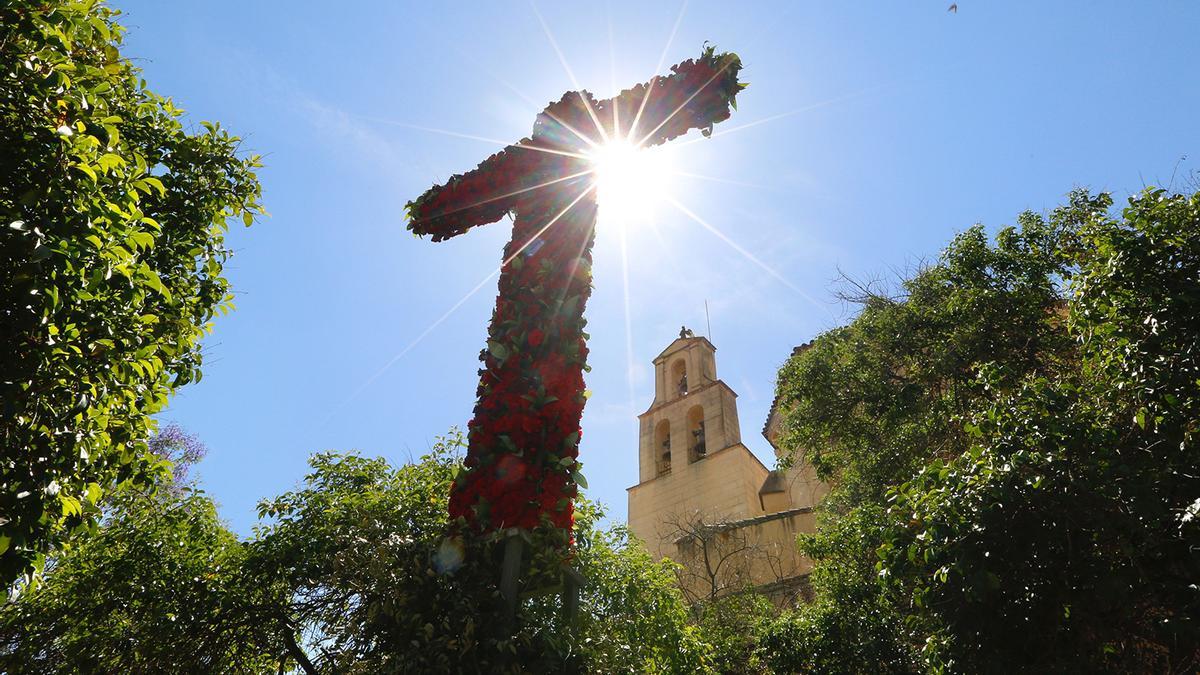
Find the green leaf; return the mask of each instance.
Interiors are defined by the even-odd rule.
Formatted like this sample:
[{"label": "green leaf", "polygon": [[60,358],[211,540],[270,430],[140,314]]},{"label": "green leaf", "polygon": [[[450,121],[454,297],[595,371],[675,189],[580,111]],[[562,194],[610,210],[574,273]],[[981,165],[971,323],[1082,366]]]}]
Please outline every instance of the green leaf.
[{"label": "green leaf", "polygon": [[152,248],[155,242],[154,236],[146,232],[134,232],[128,237],[127,241],[134,249],[148,249]]},{"label": "green leaf", "polygon": [[121,157],[113,153],[105,153],[96,162],[101,169],[106,172],[112,169],[125,164],[125,160]]},{"label": "green leaf", "polygon": [[507,359],[509,355],[509,350],[504,345],[497,341],[490,340],[487,342],[489,353],[499,361],[503,361]]},{"label": "green leaf", "polygon": [[153,176],[145,176],[142,181],[158,190],[160,196],[165,195],[166,191],[164,184],[157,178]]},{"label": "green leaf", "polygon": [[111,41],[112,37],[109,27],[103,19],[97,16],[93,16],[89,18],[90,25],[97,31],[98,31],[104,41]]},{"label": "green leaf", "polygon": [[63,516],[69,517],[83,514],[82,505],[79,499],[68,495],[60,495],[59,499],[61,504],[62,512]]},{"label": "green leaf", "polygon": [[170,302],[172,297],[170,292],[162,282],[158,274],[147,266],[143,265],[139,270],[147,286],[158,292]]},{"label": "green leaf", "polygon": [[97,174],[88,164],[77,163],[72,165],[72,168],[76,169],[90,178],[92,182],[97,182]]}]

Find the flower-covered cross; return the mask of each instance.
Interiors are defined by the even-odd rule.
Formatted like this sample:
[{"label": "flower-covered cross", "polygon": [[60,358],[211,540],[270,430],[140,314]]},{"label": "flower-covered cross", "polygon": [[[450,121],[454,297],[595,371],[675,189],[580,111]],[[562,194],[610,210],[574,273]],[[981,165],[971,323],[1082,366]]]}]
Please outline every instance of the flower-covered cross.
[{"label": "flower-covered cross", "polygon": [[715,123],[728,118],[738,90],[739,57],[706,48],[701,57],[672,66],[670,75],[656,77],[611,99],[596,101],[587,91],[569,92],[538,115],[532,136],[502,149],[468,173],[455,176],[407,204],[410,231],[439,241],[515,213],[512,238],[505,248],[497,300],[482,361],[474,416],[469,423],[468,449],[464,467],[453,483],[448,515],[461,531],[484,535],[516,527],[550,537],[552,546],[565,546],[570,541],[574,499],[582,480],[577,459],[585,394],[583,378],[587,353],[584,308],[591,291],[591,254],[597,210],[594,171],[586,152],[614,138],[629,139],[639,146],[657,145],[699,127],[707,137]]}]

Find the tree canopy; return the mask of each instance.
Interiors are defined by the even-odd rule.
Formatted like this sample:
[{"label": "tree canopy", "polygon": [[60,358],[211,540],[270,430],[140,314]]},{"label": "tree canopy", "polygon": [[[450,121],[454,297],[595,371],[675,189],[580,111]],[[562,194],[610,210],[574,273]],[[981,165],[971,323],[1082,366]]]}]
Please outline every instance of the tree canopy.
[{"label": "tree canopy", "polygon": [[688,613],[669,562],[656,562],[630,541],[624,528],[599,529],[600,508],[581,499],[574,530],[576,566],[587,580],[575,618],[565,617],[556,594],[528,597],[521,603],[515,630],[505,630],[496,584],[500,560],[486,550],[466,551],[462,541],[447,537],[449,487],[462,465],[463,436],[457,432],[439,441],[422,460],[393,469],[381,460],[349,455],[318,454],[312,458],[313,470],[299,489],[261,503],[260,512],[271,521],[257,532],[248,564],[261,583],[282,585],[290,599],[284,616],[310,650],[316,672],[510,672],[567,670],[585,672],[695,672],[707,669],[706,646],[688,622]]},{"label": "tree canopy", "polygon": [[268,608],[282,604],[277,590],[245,575],[246,548],[218,519],[213,501],[192,487],[155,494],[123,489],[106,502],[109,517],[95,535],[82,537],[68,553],[51,559],[44,582],[0,608],[0,671],[31,673],[121,672],[129,673],[259,673],[271,670],[284,654],[283,639],[262,617]]},{"label": "tree canopy", "polygon": [[229,284],[221,274],[229,252],[223,241],[227,218],[238,217],[248,225],[261,210],[255,156],[240,157],[238,140],[213,123],[187,130],[173,101],[148,90],[137,69],[120,53],[123,31],[116,13],[97,0],[17,0],[0,5],[0,182],[0,448],[0,585],[37,569],[47,552],[94,523],[102,494],[120,481],[153,482],[149,475],[166,469],[145,446],[155,427],[152,418],[176,388],[200,378],[200,341],[215,313],[230,307]]},{"label": "tree canopy", "polygon": [[282,604],[279,590],[259,584],[245,573],[246,546],[219,521],[213,501],[186,479],[189,471],[205,452],[202,442],[176,425],[168,425],[148,441],[152,453],[173,463],[173,474],[150,488],[126,482],[101,499],[102,526],[77,538],[73,546],[51,557],[44,583],[18,583],[16,596],[0,606],[0,671],[34,673],[125,672],[133,673],[264,672],[277,662],[286,642],[262,618],[265,609]]},{"label": "tree canopy", "polygon": [[979,226],[958,237],[936,262],[918,271],[893,295],[860,285],[863,312],[849,325],[823,335],[781,370],[779,384],[790,441],[833,486],[820,532],[803,543],[815,560],[816,602],[777,623],[765,641],[778,667],[809,672],[1096,672],[1190,672],[1200,664],[1199,595],[1193,583],[1200,571],[1196,431],[1200,389],[1200,194],[1186,196],[1148,188],[1115,214],[1110,197],[1079,192],[1047,218],[1027,213],[989,242]]},{"label": "tree canopy", "polygon": [[258,672],[288,669],[309,673],[441,672],[714,672],[713,646],[702,637],[676,584],[673,562],[653,560],[620,526],[600,529],[601,509],[582,499],[575,527],[575,564],[586,579],[576,615],[566,616],[556,594],[524,597],[513,631],[502,629],[502,605],[494,589],[499,568],[483,552],[465,557],[446,536],[449,485],[462,464],[463,436],[456,432],[436,443],[427,456],[400,467],[352,454],[321,453],[311,458],[312,471],[298,488],[261,503],[262,521],[253,538],[241,542],[217,520],[211,499],[189,486],[138,493],[125,486],[106,505],[109,515],[99,530],[50,562],[43,583],[29,587],[0,609],[0,668],[9,672]]},{"label": "tree canopy", "polygon": [[[123,30],[102,0],[11,0],[0,6],[0,458],[0,665],[3,672],[653,672],[1194,672],[1200,669],[1200,248],[1200,197],[1149,188],[1116,209],[1110,196],[1079,191],[1047,216],[1027,213],[993,235],[973,226],[897,285],[851,284],[846,296],[862,306],[852,323],[821,335],[780,369],[778,392],[785,419],[783,442],[832,486],[816,533],[800,540],[814,562],[811,602],[780,616],[753,592],[712,595],[689,608],[678,586],[673,562],[653,560],[621,526],[602,528],[603,509],[581,497],[571,531],[570,563],[586,578],[577,613],[566,612],[553,588],[530,588],[510,626],[496,589],[499,552],[449,527],[450,486],[464,482],[463,434],[452,432],[418,460],[399,467],[351,453],[318,453],[300,486],[262,502],[254,536],[240,539],[220,521],[213,501],[186,480],[186,469],[203,451],[175,428],[157,434],[154,418],[177,388],[200,379],[200,342],[215,315],[231,307],[224,238],[230,219],[249,225],[262,213],[256,159],[216,123],[189,129],[174,102],[151,91],[121,50]],[[492,358],[505,361],[510,348],[488,345]],[[532,332],[520,338],[536,348],[546,337]],[[571,429],[560,429],[572,449],[579,439]],[[543,490],[547,504],[565,495]]]}]

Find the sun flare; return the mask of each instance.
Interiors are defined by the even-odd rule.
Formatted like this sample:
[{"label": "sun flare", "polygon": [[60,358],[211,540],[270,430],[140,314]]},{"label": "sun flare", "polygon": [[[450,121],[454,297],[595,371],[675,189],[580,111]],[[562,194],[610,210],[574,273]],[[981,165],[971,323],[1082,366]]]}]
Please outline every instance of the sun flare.
[{"label": "sun flare", "polygon": [[595,180],[602,217],[614,217],[622,221],[649,215],[663,202],[663,197],[670,191],[670,177],[675,173],[668,164],[666,153],[653,148],[643,149],[626,140],[614,139],[595,148],[589,155],[595,172]]}]

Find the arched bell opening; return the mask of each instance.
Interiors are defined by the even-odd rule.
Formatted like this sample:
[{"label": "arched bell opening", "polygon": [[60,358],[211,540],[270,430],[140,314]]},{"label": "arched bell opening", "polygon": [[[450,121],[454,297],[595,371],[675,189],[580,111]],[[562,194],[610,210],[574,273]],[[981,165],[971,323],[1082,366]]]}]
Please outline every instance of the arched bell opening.
[{"label": "arched bell opening", "polygon": [[704,413],[702,406],[696,405],[689,409],[687,416],[689,434],[688,438],[689,444],[689,460],[694,462],[706,457],[707,453]]},{"label": "arched bell opening", "polygon": [[657,454],[657,474],[662,475],[671,472],[671,443],[670,424],[668,420],[662,420],[656,425],[654,437],[654,447]]},{"label": "arched bell opening", "polygon": [[671,380],[672,386],[677,395],[681,397],[688,393],[688,379],[687,368],[685,360],[681,358],[675,361],[672,365],[671,373],[672,375]]}]

